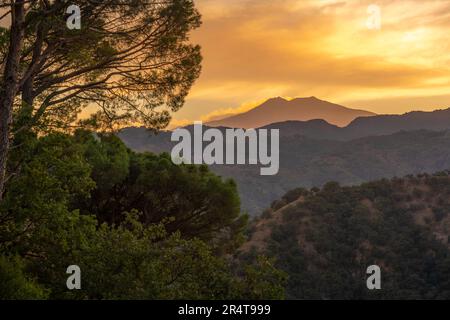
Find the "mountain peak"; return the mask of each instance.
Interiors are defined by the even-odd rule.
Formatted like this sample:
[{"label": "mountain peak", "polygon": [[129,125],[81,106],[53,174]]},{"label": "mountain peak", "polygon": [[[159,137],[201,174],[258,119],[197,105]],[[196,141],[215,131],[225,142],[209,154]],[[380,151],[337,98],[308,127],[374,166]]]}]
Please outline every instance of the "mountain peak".
[{"label": "mountain peak", "polygon": [[264,104],[271,103],[280,103],[287,102],[289,101],[284,98],[280,96],[276,96],[278,97],[274,97],[269,99],[264,102]]},{"label": "mountain peak", "polygon": [[312,103],[319,102],[324,102],[328,103],[329,102],[320,99],[315,96],[311,96],[309,97],[299,97],[292,100],[290,101],[293,102],[301,102],[305,103],[308,102]]},{"label": "mountain peak", "polygon": [[374,116],[375,114],[366,111],[350,109],[340,105],[321,100],[314,96],[298,98],[290,100],[280,97],[276,97],[269,99],[262,104],[246,112],[216,121],[212,121],[206,124],[213,127],[223,126],[234,128],[256,128],[277,122],[282,122],[291,120],[296,121],[307,121],[315,119],[322,119],[333,125],[341,126],[345,126],[358,117]]},{"label": "mountain peak", "polygon": [[283,103],[286,102],[305,101],[323,101],[315,96],[305,97],[300,97],[289,100],[283,97],[279,96],[275,97],[274,97],[267,100],[266,101],[265,103],[270,102],[279,102]]}]

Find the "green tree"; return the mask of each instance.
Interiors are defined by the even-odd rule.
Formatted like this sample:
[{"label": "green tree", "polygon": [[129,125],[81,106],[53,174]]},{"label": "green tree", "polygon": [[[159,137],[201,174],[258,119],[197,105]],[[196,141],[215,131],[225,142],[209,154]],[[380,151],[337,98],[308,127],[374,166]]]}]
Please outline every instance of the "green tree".
[{"label": "green tree", "polygon": [[24,274],[24,264],[21,258],[17,257],[12,257],[0,256],[0,300],[9,300],[24,299],[28,300],[35,299],[43,299],[48,297],[47,292],[44,290],[31,279]]},{"label": "green tree", "polygon": [[[0,7],[7,11],[1,18],[10,17],[11,25],[0,33],[0,57],[2,74],[0,78],[0,198],[6,181],[7,156],[11,143],[17,133],[32,128],[66,128],[72,124],[80,111],[87,106],[97,107],[96,121],[106,122],[110,127],[113,123],[134,121],[143,123],[150,128],[160,128],[166,126],[170,118],[170,111],[176,111],[183,105],[185,97],[200,71],[200,47],[189,44],[189,32],[200,25],[200,17],[191,0],[146,1],[111,0],[99,1],[79,0],[74,3],[81,9],[81,30],[69,30],[66,25],[66,9],[75,2],[66,0],[50,1],[26,0],[0,1]],[[19,127],[14,125],[13,121],[17,113],[28,119]]]},{"label": "green tree", "polygon": [[[28,146],[21,149],[22,169],[10,182],[0,207],[0,297],[4,299],[42,298],[61,299],[224,299],[241,297],[272,298],[281,296],[278,271],[269,263],[248,266],[220,253],[225,251],[232,253],[241,228],[234,229],[229,226],[238,221],[240,226],[245,220],[241,220],[235,186],[223,181],[203,168],[194,166],[176,167],[168,162],[167,156],[137,155],[126,149],[118,139],[111,135],[97,135],[80,130],[75,136],[57,133],[27,139]],[[149,195],[152,202],[146,202],[141,206],[132,199],[121,197],[114,190],[117,186],[133,188],[139,172],[144,172],[143,181],[150,177],[157,179],[144,187],[142,194]],[[176,174],[186,175],[180,189],[174,189],[174,194],[180,193],[172,209],[161,214],[145,206],[154,203],[164,203],[166,195],[165,183],[176,178]],[[101,192],[103,199],[113,199],[120,208],[114,221],[109,221],[105,210],[102,217],[94,206],[89,213],[89,197],[98,197],[97,192]],[[66,285],[66,267],[74,264],[80,266],[82,273],[82,290],[68,291]],[[178,207],[194,210],[197,204],[204,214],[181,226],[172,224],[180,217],[169,214]],[[198,202],[182,197],[181,191],[186,189],[209,198],[207,202]],[[216,200],[231,211],[215,210]],[[163,182],[163,193],[158,193],[156,181]],[[213,224],[207,233],[202,218]],[[212,217],[216,214],[227,214],[226,218]],[[145,216],[150,212],[156,214],[151,219]],[[81,202],[87,205],[80,210]],[[11,159],[16,159],[13,151]],[[205,188],[211,189],[205,194]]]},{"label": "green tree", "polygon": [[233,250],[243,240],[242,232],[248,218],[241,214],[239,197],[235,183],[231,180],[224,180],[214,174],[205,166],[184,165],[178,166],[172,163],[168,154],[156,155],[148,153],[140,154],[127,150],[123,143],[116,136],[109,134],[99,135],[97,139],[90,133],[79,131],[76,136],[86,148],[85,154],[92,169],[92,177],[97,187],[86,197],[74,204],[74,208],[79,208],[82,212],[94,214],[102,222],[106,222],[111,225],[123,221],[123,213],[135,209],[142,213],[141,220],[144,224],[149,225],[166,220],[165,227],[168,233],[180,232],[183,238],[191,239],[195,237],[207,241],[225,251]]}]

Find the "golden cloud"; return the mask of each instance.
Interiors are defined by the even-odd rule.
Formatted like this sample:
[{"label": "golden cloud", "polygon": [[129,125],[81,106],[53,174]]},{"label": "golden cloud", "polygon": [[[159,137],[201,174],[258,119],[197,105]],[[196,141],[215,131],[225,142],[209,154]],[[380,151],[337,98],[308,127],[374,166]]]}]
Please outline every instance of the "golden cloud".
[{"label": "golden cloud", "polygon": [[273,1],[265,0],[202,0],[197,3],[204,20],[203,26],[193,35],[192,40],[202,46],[204,59],[202,75],[193,89],[184,108],[175,117],[194,120],[227,115],[242,109],[233,110],[228,106],[238,106],[247,101],[260,101],[272,96],[317,96],[334,101],[339,101],[404,95],[408,97],[414,95],[419,91],[426,96],[439,96],[447,92],[450,87],[450,71],[448,64],[450,57],[450,43],[447,39],[450,13],[450,1],[377,1],[382,13],[382,27],[380,31],[368,30],[365,24],[368,17],[366,8],[374,1],[290,0]]}]

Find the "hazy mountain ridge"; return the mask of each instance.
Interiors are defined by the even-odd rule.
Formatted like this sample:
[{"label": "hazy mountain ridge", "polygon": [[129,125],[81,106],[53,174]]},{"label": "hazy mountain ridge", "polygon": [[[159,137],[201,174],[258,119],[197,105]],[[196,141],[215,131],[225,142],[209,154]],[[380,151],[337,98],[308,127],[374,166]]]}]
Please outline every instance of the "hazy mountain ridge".
[{"label": "hazy mountain ridge", "polygon": [[[450,128],[450,109],[431,112],[414,112],[396,116],[376,116],[356,119],[344,129],[330,124],[323,120],[313,120],[304,122],[292,121],[271,124],[262,128],[280,128],[280,170],[278,175],[262,177],[259,173],[260,166],[240,165],[214,165],[210,168],[219,175],[232,178],[237,182],[244,210],[248,211],[253,215],[260,213],[270,202],[279,198],[287,191],[298,186],[309,187],[320,186],[331,180],[347,185],[360,183],[376,179],[426,172],[435,172],[450,168]],[[118,135],[129,147],[137,151],[170,152],[175,143],[170,142],[171,131],[164,131],[155,135],[143,128],[125,128]],[[187,130],[193,131],[193,127],[188,125]]]},{"label": "hazy mountain ridge", "polygon": [[337,181],[345,185],[351,185],[377,179],[426,172],[435,172],[450,168],[450,132],[415,131],[397,133],[389,136],[367,137],[345,142],[326,140],[317,140],[299,136],[280,138],[280,170],[277,175],[263,177],[259,175],[258,167],[252,166],[211,166],[212,170],[219,174],[236,180],[244,208],[252,214],[258,214],[271,202],[289,190],[298,186],[307,187],[321,186],[329,181]]},{"label": "hazy mountain ridge", "polygon": [[[309,187],[320,186],[331,180],[338,181],[344,184],[353,184],[385,177],[401,176],[412,173],[431,172],[443,170],[450,168],[450,132],[421,131],[401,132],[389,136],[367,137],[349,141],[317,140],[302,136],[281,137],[280,144],[280,170],[277,176],[259,176],[259,166],[241,165],[214,165],[210,168],[219,175],[236,179],[244,210],[248,210],[253,215],[257,214],[272,201],[278,198],[287,191],[297,186]],[[141,151],[156,151],[151,145],[147,144],[135,149]],[[171,152],[169,148],[161,151]],[[128,138],[123,141],[127,143]]]},{"label": "hazy mountain ridge", "polygon": [[[450,129],[450,108],[446,109],[438,110],[428,112],[420,111],[409,112],[402,115],[379,115],[368,117],[360,117],[355,119],[348,125],[344,127],[340,127],[329,123],[325,120],[321,119],[316,119],[305,121],[290,120],[281,122],[276,122],[260,127],[262,129],[279,129],[282,136],[300,135],[315,139],[324,139],[346,141],[369,136],[389,135],[397,132],[404,131],[426,130],[435,131],[442,131]],[[143,146],[151,147],[153,152],[160,152],[167,151],[170,145],[170,137],[171,131],[162,131],[155,135],[152,134],[142,127],[131,127],[120,130],[119,136],[127,141],[128,145],[134,149],[138,150]],[[193,125],[184,127],[192,132]],[[218,128],[224,130],[226,126],[219,126]],[[208,127],[208,123],[203,126]]]},{"label": "hazy mountain ridge", "polygon": [[222,119],[206,123],[206,125],[213,127],[221,126],[235,128],[258,128],[272,123],[290,120],[305,121],[316,119],[324,119],[329,123],[341,126],[346,126],[353,120],[359,117],[363,117],[374,116],[374,113],[362,110],[352,109],[313,97],[303,98],[297,98],[290,101],[280,97],[270,99],[258,106],[246,112]]},{"label": "hazy mountain ridge", "polygon": [[322,119],[306,121],[289,121],[278,123],[273,123],[262,128],[270,129],[275,128],[280,129],[280,134],[285,136],[294,135],[303,135],[311,138],[320,139],[326,139],[346,141],[368,136],[373,136],[388,135],[402,131],[428,130],[435,131],[441,131],[450,129],[450,108],[448,109],[439,110],[428,112],[416,111],[400,115],[379,115],[371,117],[363,117],[355,119],[347,127],[339,127],[328,123]]}]

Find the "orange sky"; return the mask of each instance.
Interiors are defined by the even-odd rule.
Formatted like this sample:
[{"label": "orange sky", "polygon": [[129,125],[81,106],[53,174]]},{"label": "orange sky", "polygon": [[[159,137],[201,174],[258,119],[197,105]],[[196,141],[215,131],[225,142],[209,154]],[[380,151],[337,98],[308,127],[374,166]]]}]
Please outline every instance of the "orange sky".
[{"label": "orange sky", "polygon": [[[401,113],[412,110],[427,110],[450,107],[450,0],[242,0],[198,0],[196,4],[203,16],[203,25],[192,35],[192,41],[201,45],[204,58],[202,75],[190,93],[185,107],[174,115],[173,126],[245,110],[267,98],[275,96],[293,97],[314,96],[351,107],[356,107],[380,113]],[[369,30],[366,25],[369,15],[367,11],[370,4],[377,4],[381,10],[381,30]]]}]

